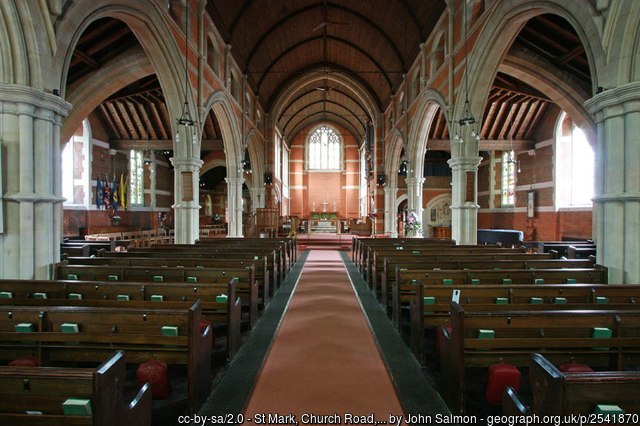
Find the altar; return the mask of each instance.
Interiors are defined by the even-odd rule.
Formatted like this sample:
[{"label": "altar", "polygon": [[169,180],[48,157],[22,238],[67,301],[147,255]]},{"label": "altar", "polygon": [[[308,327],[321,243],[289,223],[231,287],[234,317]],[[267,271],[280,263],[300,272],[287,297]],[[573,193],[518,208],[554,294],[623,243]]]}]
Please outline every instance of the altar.
[{"label": "altar", "polygon": [[337,211],[321,211],[323,212],[312,211],[310,213],[310,217],[306,222],[306,231],[308,234],[313,233],[341,233],[341,220],[338,216]]}]

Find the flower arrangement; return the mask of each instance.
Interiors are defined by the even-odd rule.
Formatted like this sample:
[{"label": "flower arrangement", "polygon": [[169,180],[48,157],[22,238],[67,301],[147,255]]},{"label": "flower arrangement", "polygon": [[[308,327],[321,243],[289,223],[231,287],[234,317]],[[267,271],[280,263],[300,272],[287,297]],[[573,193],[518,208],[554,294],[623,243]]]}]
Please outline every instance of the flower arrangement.
[{"label": "flower arrangement", "polygon": [[406,218],[405,229],[409,231],[419,231],[421,228],[421,223],[417,218],[416,214],[413,212],[408,212]]}]

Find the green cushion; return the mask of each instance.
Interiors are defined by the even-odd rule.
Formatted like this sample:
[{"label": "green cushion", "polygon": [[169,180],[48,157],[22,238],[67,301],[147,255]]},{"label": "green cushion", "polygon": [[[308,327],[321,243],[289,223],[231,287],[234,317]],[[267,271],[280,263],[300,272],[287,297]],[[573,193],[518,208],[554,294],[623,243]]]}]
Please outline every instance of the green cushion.
[{"label": "green cushion", "polygon": [[487,339],[494,338],[495,336],[495,331],[491,329],[479,329],[477,334],[477,338],[480,339]]},{"label": "green cushion", "polygon": [[216,302],[219,303],[226,303],[228,299],[228,296],[225,294],[221,294],[216,296]]},{"label": "green cushion", "polygon": [[512,279],[508,278],[503,278],[501,282],[503,283],[501,284],[504,284],[508,285],[512,284]]},{"label": "green cushion", "polygon": [[602,296],[596,296],[595,301],[596,304],[608,304],[609,302],[609,298]]},{"label": "green cushion", "polygon": [[109,280],[107,281],[118,281],[118,276],[116,275],[108,275],[107,279]]},{"label": "green cushion", "polygon": [[119,294],[118,296],[117,294],[116,300],[121,301],[128,301],[130,300],[130,296],[127,294]]},{"label": "green cushion", "polygon": [[31,323],[19,323],[14,326],[16,332],[35,332],[35,328],[33,324]]},{"label": "green cushion", "polygon": [[474,285],[479,285],[480,283],[480,279],[476,278],[472,278],[471,280],[471,284]]},{"label": "green cushion", "polygon": [[427,296],[423,297],[423,304],[426,305],[434,305],[436,301],[436,298],[432,296]]},{"label": "green cushion", "polygon": [[74,323],[63,323],[61,324],[60,325],[60,331],[64,333],[77,333],[79,332],[79,328],[78,324]]},{"label": "green cushion", "polygon": [[161,331],[162,335],[165,336],[178,336],[179,334],[178,328],[177,326],[173,326],[165,325],[167,326],[162,326]]},{"label": "green cushion", "polygon": [[557,305],[563,304],[567,304],[567,299],[564,297],[555,297],[554,300],[554,304],[559,304]]},{"label": "green cushion", "polygon": [[442,283],[445,285],[452,285],[453,283],[453,279],[449,278],[446,278],[442,280]]},{"label": "green cushion", "polygon": [[13,293],[11,292],[6,291],[2,291],[1,293],[0,291],[0,298],[13,298]]},{"label": "green cushion", "polygon": [[92,411],[91,402],[89,399],[69,398],[62,403],[63,411],[64,415],[71,416],[92,416]]},{"label": "green cushion", "polygon": [[604,415],[608,414],[610,415],[625,414],[625,411],[617,405],[603,404],[598,404],[595,409],[594,408],[593,414],[602,414]]},{"label": "green cushion", "polygon": [[530,304],[543,304],[543,298],[539,297],[531,297],[530,300]]},{"label": "green cushion", "polygon": [[535,278],[537,279],[534,279],[534,284],[544,284],[544,279],[539,278]]},{"label": "green cushion", "polygon": [[41,292],[35,292],[37,293],[33,293],[33,298],[36,299],[48,299],[48,297],[47,293]]},{"label": "green cushion", "polygon": [[164,281],[164,277],[161,275],[154,275],[152,278],[153,282],[162,282]]},{"label": "green cushion", "polygon": [[78,276],[75,274],[68,274],[67,276],[67,280],[78,280]]},{"label": "green cushion", "polygon": [[191,283],[197,283],[198,279],[199,278],[192,276],[190,276],[186,278],[186,282]]},{"label": "green cushion", "polygon": [[564,282],[569,284],[573,284],[577,283],[576,279],[572,278],[568,278],[564,280]]},{"label": "green cushion", "polygon": [[504,297],[498,297],[495,299],[495,303],[498,304],[509,304],[509,302],[508,298]]},{"label": "green cushion", "polygon": [[164,301],[164,296],[159,294],[153,294],[155,295],[151,295],[150,300],[153,301]]},{"label": "green cushion", "polygon": [[68,299],[77,300],[82,300],[83,298],[82,294],[76,293],[69,293],[68,295]]}]

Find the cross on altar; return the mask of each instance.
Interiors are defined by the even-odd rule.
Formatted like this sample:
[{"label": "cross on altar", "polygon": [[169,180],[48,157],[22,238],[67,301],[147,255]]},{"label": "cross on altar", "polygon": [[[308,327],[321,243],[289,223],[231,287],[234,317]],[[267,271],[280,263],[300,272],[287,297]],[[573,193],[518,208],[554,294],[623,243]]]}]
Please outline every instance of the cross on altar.
[{"label": "cross on altar", "polygon": [[327,202],[326,200],[321,203],[322,204],[323,212],[326,212],[327,211],[328,201]]}]

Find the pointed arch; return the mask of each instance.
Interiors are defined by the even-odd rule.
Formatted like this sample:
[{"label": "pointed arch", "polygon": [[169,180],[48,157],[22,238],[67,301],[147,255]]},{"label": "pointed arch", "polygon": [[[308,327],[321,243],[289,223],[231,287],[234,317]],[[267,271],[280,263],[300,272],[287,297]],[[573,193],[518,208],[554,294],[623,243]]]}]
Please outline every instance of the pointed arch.
[{"label": "pointed arch", "polygon": [[402,134],[399,130],[394,128],[391,132],[388,139],[390,142],[385,144],[385,152],[384,156],[385,160],[384,164],[385,168],[384,169],[387,175],[387,185],[391,188],[398,188],[398,171],[400,163],[400,158],[402,150],[404,146],[404,138]]},{"label": "pointed arch", "polygon": [[243,155],[241,143],[241,132],[237,117],[232,106],[235,101],[231,100],[225,91],[217,91],[210,96],[205,103],[204,108],[204,116],[207,116],[210,110],[212,110],[220,126],[226,160],[226,165],[228,177],[236,177]]}]

